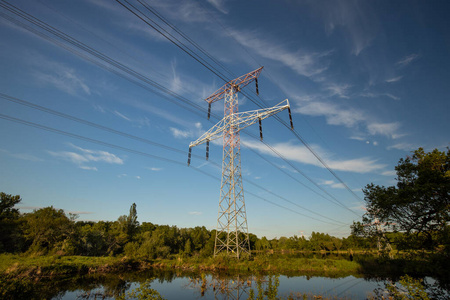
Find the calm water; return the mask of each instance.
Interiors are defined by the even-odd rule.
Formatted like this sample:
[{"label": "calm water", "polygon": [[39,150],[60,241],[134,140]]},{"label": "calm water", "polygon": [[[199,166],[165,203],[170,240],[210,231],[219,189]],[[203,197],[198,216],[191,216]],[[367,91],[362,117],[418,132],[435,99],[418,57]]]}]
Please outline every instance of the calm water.
[{"label": "calm water", "polygon": [[[222,278],[210,275],[206,275],[203,280],[200,278],[177,276],[173,278],[161,278],[153,279],[151,283],[151,287],[159,292],[161,296],[167,299],[247,299],[251,288],[257,296],[258,290],[257,283],[259,278],[262,289],[267,289],[270,284],[269,280],[272,279],[272,286],[274,286],[275,277],[279,279],[279,284],[277,288],[278,295],[282,297],[286,297],[290,294],[296,295],[298,293],[331,296],[336,296],[351,299],[365,299],[369,293],[375,289],[384,287],[384,282],[371,281],[351,276],[340,278],[312,277],[300,276],[291,277],[283,276],[268,276],[256,278],[252,276],[238,277],[240,276]],[[62,291],[52,299],[114,299],[114,292],[117,292],[120,288],[114,288],[109,285],[104,286],[100,284],[96,287],[88,290],[82,288],[71,291]],[[125,290],[129,291],[138,287],[140,283],[136,282],[126,282],[124,286]]]}]

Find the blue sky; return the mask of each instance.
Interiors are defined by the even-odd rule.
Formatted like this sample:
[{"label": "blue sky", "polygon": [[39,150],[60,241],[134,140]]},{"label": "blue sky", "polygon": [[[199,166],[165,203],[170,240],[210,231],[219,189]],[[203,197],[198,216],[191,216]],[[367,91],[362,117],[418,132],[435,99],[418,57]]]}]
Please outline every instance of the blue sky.
[{"label": "blue sky", "polygon": [[[364,213],[361,189],[367,184],[391,185],[395,183],[394,167],[400,159],[419,147],[444,150],[449,144],[449,111],[448,90],[450,63],[449,5],[444,1],[255,1],[144,1],[182,33],[184,37],[148,11],[137,0],[129,2],[209,64],[230,80],[264,65],[259,81],[260,98],[256,97],[253,84],[244,90],[254,100],[273,106],[287,98],[291,105],[295,129],[337,176],[330,173],[293,133],[273,118],[263,121],[264,141],[283,156],[284,161],[252,135],[259,135],[257,124],[242,133],[242,166],[249,231],[259,236],[276,237],[309,234],[313,231],[326,232],[336,236],[348,236],[350,223]],[[203,100],[224,84],[223,80],[115,1],[13,1],[16,7],[83,44],[75,46],[1,7],[0,30],[0,94],[1,117],[0,122],[0,185],[3,192],[22,195],[21,212],[51,205],[78,214],[80,220],[114,220],[126,213],[133,202],[137,203],[138,220],[183,227],[204,226],[211,230],[216,226],[220,184],[222,149],[220,142],[211,145],[209,162],[204,161],[205,145],[194,148],[191,168],[186,166],[188,145],[217,122],[218,118],[206,119],[207,103]],[[254,102],[240,94],[239,111],[258,109]],[[109,131],[70,120],[67,115],[101,125]],[[223,115],[223,101],[213,104],[213,115]],[[87,46],[108,61],[102,60],[85,51]],[[112,133],[110,129],[132,135],[142,140]],[[288,123],[288,114],[284,111],[278,115]],[[135,76],[117,68],[118,62]],[[209,57],[199,51],[189,41],[196,43]],[[340,183],[339,178],[346,183],[352,193]],[[23,124],[18,119],[32,123]]]}]

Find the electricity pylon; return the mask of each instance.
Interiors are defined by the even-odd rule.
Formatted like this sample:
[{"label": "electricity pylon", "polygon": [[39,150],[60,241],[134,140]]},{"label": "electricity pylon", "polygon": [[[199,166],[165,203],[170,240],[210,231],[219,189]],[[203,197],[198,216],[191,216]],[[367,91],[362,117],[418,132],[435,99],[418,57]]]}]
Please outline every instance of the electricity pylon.
[{"label": "electricity pylon", "polygon": [[259,121],[261,140],[262,138],[262,130],[261,121],[283,110],[288,109],[292,128],[292,120],[289,103],[287,99],[274,107],[238,113],[238,98],[237,93],[245,86],[255,80],[257,94],[258,90],[257,79],[263,67],[230,81],[205,100],[209,103],[208,119],[210,115],[211,103],[224,99],[224,118],[195,141],[190,143],[188,165],[190,164],[192,146],[193,147],[206,143],[206,160],[209,156],[209,142],[223,137],[223,154],[221,188],[219,204],[217,227],[214,252],[214,256],[223,251],[230,255],[239,258],[244,253],[250,254],[250,246],[242,180],[240,150],[240,131],[245,128]]}]

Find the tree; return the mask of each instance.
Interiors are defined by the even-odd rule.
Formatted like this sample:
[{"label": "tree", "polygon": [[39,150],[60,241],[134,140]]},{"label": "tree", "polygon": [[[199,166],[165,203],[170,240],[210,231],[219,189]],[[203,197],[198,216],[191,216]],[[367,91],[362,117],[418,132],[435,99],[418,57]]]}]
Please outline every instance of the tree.
[{"label": "tree", "polygon": [[[404,232],[409,246],[418,245],[422,248],[433,249],[442,241],[447,225],[450,220],[450,148],[446,153],[437,149],[427,153],[422,148],[417,149],[412,156],[400,160],[395,168],[397,175],[397,185],[387,187],[369,184],[364,190],[367,212],[363,217],[363,223],[354,225],[369,225],[374,223],[377,219],[391,230]],[[361,226],[353,226],[354,232],[365,228]]]},{"label": "tree", "polygon": [[17,204],[20,203],[21,199],[19,195],[14,196],[1,192],[0,195],[0,252],[11,252],[17,250],[18,241],[20,240],[19,221],[20,214],[18,209],[13,207]]},{"label": "tree", "polygon": [[139,227],[139,223],[137,220],[137,214],[136,205],[137,204],[133,203],[130,208],[129,216],[128,214],[126,225],[127,223],[127,233],[129,237],[129,238],[131,241],[134,237]]},{"label": "tree", "polygon": [[73,247],[74,243],[75,226],[74,221],[67,217],[62,209],[57,210],[52,206],[39,209],[25,215],[24,218],[25,222],[24,226],[24,230],[26,237],[31,243],[31,249],[36,251],[61,250],[65,252],[71,252],[74,250],[67,251],[68,249]]}]

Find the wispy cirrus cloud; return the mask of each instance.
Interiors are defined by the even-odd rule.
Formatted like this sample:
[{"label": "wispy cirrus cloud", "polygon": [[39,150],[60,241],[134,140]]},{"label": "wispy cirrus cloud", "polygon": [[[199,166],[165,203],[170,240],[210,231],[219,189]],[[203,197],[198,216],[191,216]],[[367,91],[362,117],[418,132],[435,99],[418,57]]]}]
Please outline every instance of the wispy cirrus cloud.
[{"label": "wispy cirrus cloud", "polygon": [[398,133],[398,131],[400,127],[400,123],[398,122],[394,122],[392,123],[368,123],[367,128],[370,134],[375,135],[380,134],[378,135],[383,135],[393,139],[396,139],[404,135]]},{"label": "wispy cirrus cloud", "polygon": [[324,185],[328,186],[332,188],[340,189],[344,189],[345,187],[342,183],[338,183],[332,180],[324,180],[323,182],[322,180],[322,185]]},{"label": "wispy cirrus cloud", "polygon": [[26,153],[13,153],[9,151],[4,149],[0,149],[0,152],[2,152],[8,155],[9,156],[19,159],[24,160],[36,162],[42,161],[44,160],[32,154]]},{"label": "wispy cirrus cloud", "polygon": [[397,174],[395,170],[392,171],[385,171],[381,173],[381,175],[386,176],[390,176],[390,177],[398,175]]},{"label": "wispy cirrus cloud", "polygon": [[40,54],[34,53],[28,53],[26,60],[34,67],[30,73],[39,84],[51,86],[72,95],[77,95],[82,94],[87,95],[91,95],[91,89],[86,82],[88,81],[74,69],[64,64],[48,58]]},{"label": "wispy cirrus cloud", "polygon": [[169,128],[172,134],[175,138],[185,138],[192,137],[193,135],[192,131],[188,130],[182,130],[172,127]]},{"label": "wispy cirrus cloud", "polygon": [[192,211],[187,213],[190,215],[196,215],[197,216],[202,215],[202,212],[196,211]]},{"label": "wispy cirrus cloud", "polygon": [[392,83],[400,81],[403,77],[404,76],[400,76],[391,78],[384,80],[388,83]]},{"label": "wispy cirrus cloud", "polygon": [[294,108],[294,112],[314,116],[324,116],[326,119],[328,124],[333,125],[342,125],[348,127],[354,126],[358,123],[366,120],[365,114],[361,111],[356,109],[350,108],[344,108],[338,105],[333,103],[327,102],[313,101],[315,102],[308,102],[302,105],[295,109]]},{"label": "wispy cirrus cloud", "polygon": [[163,168],[154,167],[150,167],[146,169],[156,172],[163,170]]},{"label": "wispy cirrus cloud", "polygon": [[352,53],[357,56],[366,48],[370,46],[379,29],[379,22],[371,12],[370,4],[363,1],[358,1],[354,0],[350,1],[326,1],[320,2],[314,1],[313,8],[321,14],[324,22],[326,31],[331,34],[335,31],[340,30],[344,33],[350,43]]},{"label": "wispy cirrus cloud", "polygon": [[177,138],[191,138],[195,136],[201,136],[202,133],[201,128],[202,128],[201,123],[198,122],[194,124],[194,129],[189,129],[183,130],[173,127],[169,127],[169,129],[174,137]]},{"label": "wispy cirrus cloud", "polygon": [[101,162],[111,164],[124,164],[123,160],[117,156],[111,153],[106,151],[98,150],[85,149],[72,144],[68,144],[78,152],[68,151],[46,151],[54,157],[69,161],[77,165],[80,169],[96,171],[99,170],[95,167],[85,165],[85,164],[95,162]]},{"label": "wispy cirrus cloud", "polygon": [[328,69],[328,64],[324,58],[329,55],[332,51],[316,52],[312,52],[300,49],[296,51],[293,51],[283,47],[281,42],[275,40],[271,40],[270,37],[264,36],[264,37],[256,31],[235,31],[237,30],[231,32],[231,34],[239,43],[257,53],[261,56],[278,62],[291,69],[298,74],[310,78],[320,74]]},{"label": "wispy cirrus cloud", "polygon": [[369,93],[364,93],[360,94],[361,97],[372,98],[386,97],[390,98],[394,100],[400,100],[400,97],[398,97],[389,93],[377,93],[367,92]]},{"label": "wispy cirrus cloud", "polygon": [[225,0],[207,0],[207,2],[208,2],[219,11],[223,13],[224,14],[228,14],[229,11],[228,10],[225,6]]},{"label": "wispy cirrus cloud", "polygon": [[114,113],[117,117],[118,116],[123,119],[129,121],[131,121],[131,119],[126,116],[125,115],[121,113],[116,110],[115,109]]},{"label": "wispy cirrus cloud", "polygon": [[397,149],[395,150],[411,151],[418,148],[416,145],[410,143],[404,142],[400,142],[402,143],[397,143],[387,147],[388,150]]},{"label": "wispy cirrus cloud", "polygon": [[399,67],[404,67],[410,64],[418,58],[420,56],[417,54],[411,54],[404,57],[398,61],[397,61],[395,65]]},{"label": "wispy cirrus cloud", "polygon": [[[366,173],[376,171],[385,168],[386,165],[378,163],[376,159],[366,158],[360,158],[345,160],[339,160],[330,158],[328,155],[317,146],[312,146],[315,150],[327,163],[329,167],[335,170],[346,171],[360,173]],[[298,162],[323,168],[325,168],[306,147],[289,143],[281,143],[273,145],[273,148],[287,159]],[[246,141],[242,140],[242,144],[247,147],[258,151],[261,153],[277,157],[277,155],[264,145],[260,143],[251,141]]]},{"label": "wispy cirrus cloud", "polygon": [[338,84],[332,83],[325,87],[325,89],[331,92],[330,96],[337,96],[341,98],[349,98],[349,96],[347,94],[348,89],[352,86],[348,84]]}]

